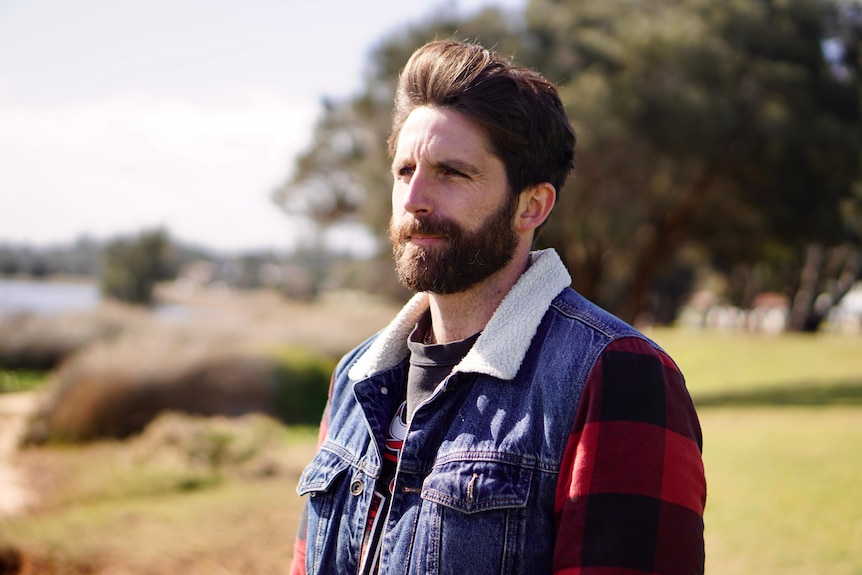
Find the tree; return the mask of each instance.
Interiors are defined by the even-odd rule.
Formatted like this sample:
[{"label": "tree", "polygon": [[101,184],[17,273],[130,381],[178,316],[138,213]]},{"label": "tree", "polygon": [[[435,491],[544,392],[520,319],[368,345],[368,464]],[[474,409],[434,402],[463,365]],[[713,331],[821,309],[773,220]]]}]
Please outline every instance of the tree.
[{"label": "tree", "polygon": [[[539,241],[558,248],[572,273],[576,290],[630,321],[652,308],[656,289],[665,289],[678,302],[697,265],[708,265],[725,274],[759,278],[737,294],[743,299],[763,288],[797,293],[809,245],[833,253],[859,254],[862,75],[859,69],[862,59],[862,10],[855,0],[531,0],[521,21],[490,10],[464,21],[446,15],[384,41],[374,53],[364,92],[352,100],[327,106],[310,150],[301,158],[295,176],[275,195],[282,206],[303,204],[296,199],[312,193],[328,207],[319,221],[357,217],[384,236],[388,214],[388,164],[385,147],[394,82],[398,71],[415,47],[436,36],[478,39],[556,81],[579,136],[577,176],[559,193],[557,207]],[[823,265],[812,290],[823,290],[833,265]],[[813,298],[801,298],[812,305],[798,314],[810,325]],[[844,279],[858,276],[849,262],[841,268]],[[839,297],[847,281],[831,292]]]},{"label": "tree", "polygon": [[[383,41],[373,52],[364,88],[360,94],[344,101],[324,100],[322,114],[314,129],[311,146],[297,158],[292,176],[272,193],[272,199],[286,214],[307,216],[316,228],[311,249],[316,261],[328,261],[319,242],[327,230],[340,225],[361,222],[369,228],[382,245],[386,245],[388,224],[391,211],[390,196],[392,181],[386,141],[389,133],[394,91],[398,73],[412,52],[427,41],[440,37],[459,37],[465,39],[479,39],[510,53],[517,51],[520,19],[495,8],[487,9],[466,20],[461,18],[450,8],[444,8],[427,23],[410,28]],[[388,250],[381,250],[382,257],[370,264],[377,284],[373,289],[386,293],[403,295],[391,266]],[[318,283],[325,281],[322,273],[317,279]]]},{"label": "tree", "polygon": [[661,266],[693,242],[702,245],[714,265],[754,265],[767,259],[777,244],[798,253],[807,242],[841,243],[845,237],[839,206],[859,176],[860,123],[860,84],[855,72],[840,77],[831,69],[822,48],[836,14],[835,3],[803,0],[779,2],[642,1],[613,0],[600,2],[533,0],[527,15],[540,43],[544,73],[565,78],[562,92],[581,135],[579,169],[576,181],[561,194],[557,217],[549,226],[546,239],[563,247],[578,290],[630,320],[647,307],[650,288]]},{"label": "tree", "polygon": [[148,305],[153,303],[153,291],[157,282],[169,279],[175,275],[176,271],[172,256],[172,246],[167,234],[162,230],[142,232],[135,240],[118,239],[111,242],[105,247],[103,268],[101,280],[101,287],[103,295],[130,303]]}]

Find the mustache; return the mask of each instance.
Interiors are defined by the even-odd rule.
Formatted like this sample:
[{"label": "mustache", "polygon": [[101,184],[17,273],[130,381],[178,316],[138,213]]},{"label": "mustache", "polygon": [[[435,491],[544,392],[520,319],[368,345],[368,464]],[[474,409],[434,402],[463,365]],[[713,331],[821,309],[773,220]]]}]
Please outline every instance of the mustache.
[{"label": "mustache", "polygon": [[418,216],[397,224],[393,220],[390,224],[390,235],[393,241],[400,243],[405,243],[412,235],[428,235],[441,236],[451,240],[459,238],[462,234],[461,228],[453,221],[446,219],[433,218],[426,216]]}]

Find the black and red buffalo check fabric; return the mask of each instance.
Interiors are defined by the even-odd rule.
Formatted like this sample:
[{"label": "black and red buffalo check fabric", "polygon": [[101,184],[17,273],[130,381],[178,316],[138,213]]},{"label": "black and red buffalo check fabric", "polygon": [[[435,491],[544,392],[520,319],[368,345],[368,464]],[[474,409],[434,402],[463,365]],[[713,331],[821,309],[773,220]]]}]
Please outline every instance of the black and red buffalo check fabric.
[{"label": "black and red buffalo check fabric", "polygon": [[629,338],[613,342],[600,357],[587,380],[563,461],[555,505],[558,532],[554,560],[555,575],[656,575],[703,574],[704,568],[703,516],[706,489],[702,457],[702,435],[695,409],[678,368],[669,357],[640,339]]}]

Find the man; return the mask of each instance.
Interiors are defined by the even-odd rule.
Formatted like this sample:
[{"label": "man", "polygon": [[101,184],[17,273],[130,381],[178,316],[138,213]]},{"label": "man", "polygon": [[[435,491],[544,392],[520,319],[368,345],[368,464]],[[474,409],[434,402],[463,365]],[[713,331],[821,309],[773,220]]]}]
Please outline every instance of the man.
[{"label": "man", "polygon": [[390,234],[400,281],[417,293],[387,328],[344,357],[335,371],[321,430],[319,451],[301,476],[298,492],[308,496],[291,572],[331,574],[668,574],[704,572],[703,515],[705,495],[700,426],[682,377],[671,358],[627,324],[591,304],[569,288],[571,278],[554,251],[530,252],[535,234],[547,218],[573,164],[575,137],[553,84],[476,45],[439,41],[420,48],[409,60],[399,80],[390,142],[394,180]]}]

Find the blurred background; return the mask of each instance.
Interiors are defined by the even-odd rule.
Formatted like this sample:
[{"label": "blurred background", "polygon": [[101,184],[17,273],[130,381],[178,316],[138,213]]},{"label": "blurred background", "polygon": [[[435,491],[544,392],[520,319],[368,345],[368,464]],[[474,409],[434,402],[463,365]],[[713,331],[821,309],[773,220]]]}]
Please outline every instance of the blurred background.
[{"label": "blurred background", "polygon": [[568,183],[539,242],[560,252],[580,293],[643,329],[679,361],[702,418],[709,494],[706,516],[708,573],[862,573],[862,267],[862,4],[859,0],[505,0],[320,2],[210,1],[5,0],[0,12],[0,573],[273,573],[287,570],[301,501],[292,489],[310,456],[331,370],[341,354],[385,325],[407,297],[394,278],[386,233],[391,182],[386,145],[396,75],[414,49],[434,37],[480,41],[555,81],[579,137],[577,174]]}]

